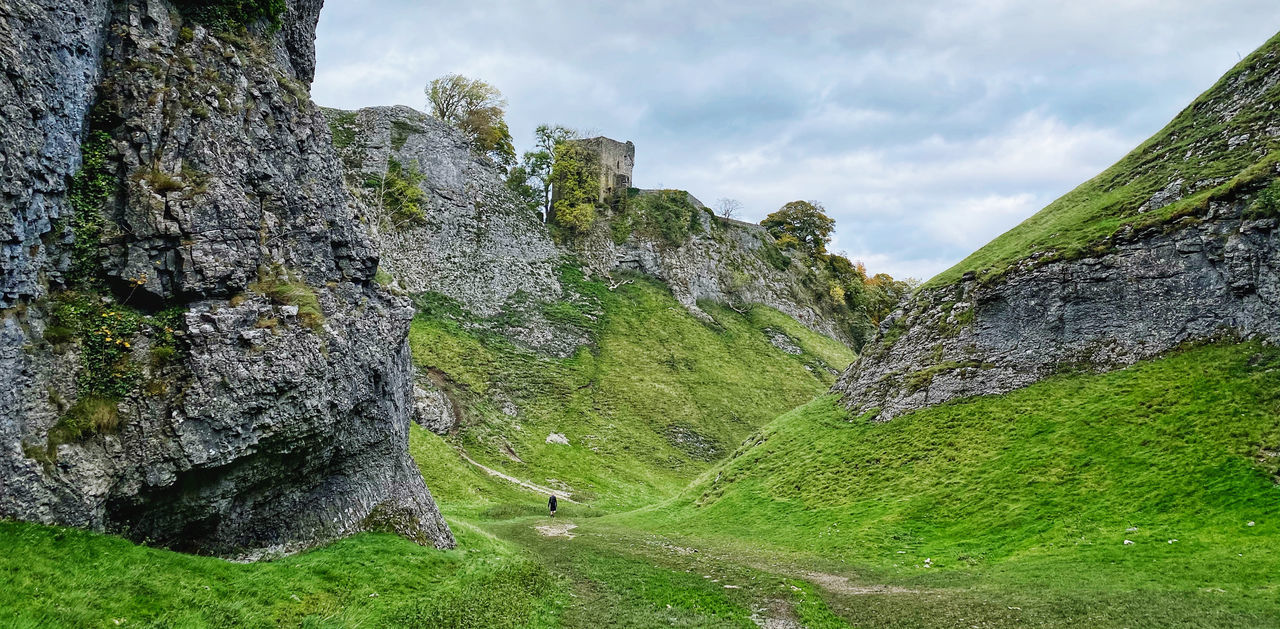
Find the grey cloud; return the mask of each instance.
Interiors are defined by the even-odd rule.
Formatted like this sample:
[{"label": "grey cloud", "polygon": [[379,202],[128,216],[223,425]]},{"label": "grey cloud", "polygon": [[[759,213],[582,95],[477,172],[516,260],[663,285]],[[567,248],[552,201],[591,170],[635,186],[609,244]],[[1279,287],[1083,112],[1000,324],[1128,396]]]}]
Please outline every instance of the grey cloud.
[{"label": "grey cloud", "polygon": [[637,142],[637,184],[688,188],[705,201],[725,196],[741,199],[754,219],[796,198],[823,200],[837,221],[837,246],[866,260],[873,271],[927,276],[949,265],[1120,157],[1163,124],[1236,61],[1275,33],[1280,10],[1273,0],[1227,0],[1211,3],[1188,0],[1082,0],[1058,4],[1015,0],[884,2],[641,1],[626,3],[567,1],[428,3],[406,0],[328,0],[320,21],[316,101],[347,108],[396,103],[422,107],[422,87],[430,78],[454,71],[486,79],[501,88],[511,102],[507,120],[523,149],[537,123],[558,122]]}]

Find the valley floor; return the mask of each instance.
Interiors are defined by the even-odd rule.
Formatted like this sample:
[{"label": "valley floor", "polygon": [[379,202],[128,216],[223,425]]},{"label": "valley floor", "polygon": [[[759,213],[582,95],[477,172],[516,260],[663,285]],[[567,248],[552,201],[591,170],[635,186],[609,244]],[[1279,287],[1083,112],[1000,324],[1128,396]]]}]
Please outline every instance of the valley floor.
[{"label": "valley floor", "polygon": [[819,398],[764,427],[729,458],[708,469],[687,488],[644,508],[612,512],[565,502],[554,519],[545,516],[544,496],[488,474],[461,458],[455,444],[414,427],[411,446],[459,541],[459,550],[436,552],[388,535],[366,534],[283,560],[248,565],[148,548],[110,536],[18,523],[0,523],[0,625],[22,627],[655,627],[1280,627],[1280,459],[1280,350],[1251,344],[1198,347],[1107,375],[1069,374],[1009,395],[947,405],[884,424],[867,424],[845,416],[829,398]]}]

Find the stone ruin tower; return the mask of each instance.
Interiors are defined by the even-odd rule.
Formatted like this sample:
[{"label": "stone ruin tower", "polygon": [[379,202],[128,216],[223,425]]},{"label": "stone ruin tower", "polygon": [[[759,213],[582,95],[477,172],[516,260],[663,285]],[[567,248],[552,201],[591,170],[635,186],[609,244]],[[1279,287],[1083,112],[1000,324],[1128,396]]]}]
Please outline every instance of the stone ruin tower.
[{"label": "stone ruin tower", "polygon": [[600,180],[600,202],[607,203],[617,195],[624,195],[631,186],[635,154],[635,145],[629,141],[624,143],[602,136],[585,139],[568,141],[585,148],[595,157],[595,164]]},{"label": "stone ruin tower", "polygon": [[631,187],[635,155],[635,145],[629,141],[624,143],[602,136],[574,141],[587,148],[596,157],[600,180],[600,201],[605,202],[617,195],[626,194],[627,189]]}]

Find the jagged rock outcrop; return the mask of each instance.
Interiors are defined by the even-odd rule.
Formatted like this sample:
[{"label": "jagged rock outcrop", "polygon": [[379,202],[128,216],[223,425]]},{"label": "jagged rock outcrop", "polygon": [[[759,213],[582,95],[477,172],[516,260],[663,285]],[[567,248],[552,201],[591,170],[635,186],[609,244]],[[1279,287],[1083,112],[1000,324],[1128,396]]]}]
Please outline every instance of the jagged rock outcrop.
[{"label": "jagged rock outcrop", "polygon": [[1277,219],[1242,219],[1243,202],[1214,203],[1205,219],[1170,232],[1158,227],[1123,239],[1106,255],[1043,265],[1011,276],[996,284],[982,285],[970,277],[957,284],[922,292],[883,324],[886,337],[854,363],[835,385],[855,414],[875,412],[880,420],[963,397],[1009,392],[1066,369],[1110,370],[1150,358],[1186,343],[1224,337],[1252,337],[1280,341],[1280,230]]},{"label": "jagged rock outcrop", "polygon": [[[609,277],[620,270],[643,272],[668,284],[679,301],[697,315],[706,316],[696,305],[701,300],[738,304],[760,303],[787,313],[815,331],[852,344],[850,330],[818,297],[827,287],[812,277],[815,273],[773,246],[773,237],[758,225],[717,218],[705,211],[696,217],[701,228],[677,245],[638,230],[619,243],[614,241],[610,216],[600,220],[591,232],[569,243],[557,243],[537,212],[524,207],[506,188],[499,168],[471,151],[464,136],[455,129],[407,106],[368,108],[353,112],[326,110],[353,192],[368,201],[382,254],[382,266],[408,294],[434,292],[455,300],[478,316],[502,319],[501,333],[526,347],[564,357],[589,340],[585,335],[545,320],[541,305],[572,297],[562,284],[558,271],[565,265],[580,265],[593,277]],[[383,200],[387,176],[405,167],[424,194],[421,219],[399,215]]]},{"label": "jagged rock outcrop", "polygon": [[[548,323],[537,306],[563,298],[563,292],[556,269],[566,262],[537,213],[522,207],[505,185],[499,168],[486,159],[475,155],[463,135],[445,123],[405,106],[368,108],[353,112],[326,110],[352,192],[366,200],[382,255],[381,266],[408,294],[437,293],[456,301],[478,317],[494,317],[503,313],[520,312],[517,323],[501,331],[526,346],[563,357],[588,340],[583,335]],[[387,198],[387,188],[400,182],[418,186],[423,193],[417,212],[407,213],[398,200]]]},{"label": "jagged rock outcrop", "polygon": [[675,298],[697,316],[708,317],[697,305],[699,301],[735,304],[761,304],[779,310],[815,331],[853,346],[857,345],[847,321],[842,321],[833,307],[820,298],[827,285],[819,277],[821,272],[778,250],[771,235],[762,226],[714,216],[708,211],[697,217],[701,227],[675,247],[658,236],[637,232],[617,244],[606,227],[594,230],[578,251],[586,265],[596,273],[605,274],[617,269],[633,270],[658,278],[670,287]]},{"label": "jagged rock outcrop", "polygon": [[903,413],[969,396],[1002,393],[1028,385],[1064,370],[1106,371],[1192,343],[1224,338],[1255,338],[1280,342],[1280,161],[1280,112],[1280,37],[1276,37],[1244,60],[1157,134],[1106,171],[1066,195],[927,285],[882,324],[877,341],[844,373],[833,389],[854,413],[886,420]]},{"label": "jagged rock outcrop", "polygon": [[239,35],[197,22],[166,0],[60,3],[13,0],[0,13],[7,40],[4,127],[19,132],[2,140],[6,172],[3,209],[14,227],[5,233],[3,332],[0,355],[0,516],[114,531],[181,549],[239,556],[288,551],[361,530],[386,529],[444,548],[454,541],[406,449],[413,383],[406,338],[412,307],[375,285],[378,254],[360,220],[361,209],[344,189],[326,121],[306,94],[314,66],[312,42],[321,0],[290,0],[278,31],[261,19]]}]

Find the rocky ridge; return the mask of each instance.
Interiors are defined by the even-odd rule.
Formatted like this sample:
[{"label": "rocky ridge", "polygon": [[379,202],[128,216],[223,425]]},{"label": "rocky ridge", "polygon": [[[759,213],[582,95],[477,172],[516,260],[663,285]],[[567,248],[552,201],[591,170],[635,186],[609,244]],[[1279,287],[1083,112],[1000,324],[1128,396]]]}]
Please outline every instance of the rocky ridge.
[{"label": "rocky ridge", "polygon": [[[922,287],[882,323],[877,338],[832,388],[855,414],[885,420],[914,410],[965,397],[1008,392],[1065,370],[1110,371],[1191,343],[1227,338],[1256,338],[1280,342],[1280,167],[1280,115],[1280,38],[1274,38],[1240,64],[1163,129],[1121,161]],[[1008,253],[1015,242],[1023,243],[1021,259]]]},{"label": "rocky ridge", "polygon": [[506,327],[498,330],[519,345],[563,357],[590,340],[585,335],[547,320],[541,313],[542,304],[576,298],[559,277],[566,267],[580,268],[592,277],[609,278],[622,271],[648,274],[668,284],[677,300],[697,316],[708,317],[696,306],[700,299],[735,304],[762,304],[784,312],[819,333],[854,345],[850,329],[820,296],[825,287],[816,272],[777,249],[767,231],[757,225],[715,217],[700,204],[699,228],[677,245],[637,230],[618,243],[614,238],[609,217],[598,222],[589,234],[572,242],[558,242],[538,214],[523,207],[504,185],[500,168],[470,152],[465,139],[457,130],[407,106],[326,111],[353,192],[377,208],[382,179],[394,163],[399,167],[411,167],[421,179],[423,218],[398,224],[386,216],[372,219],[383,255],[382,267],[406,294],[440,293],[481,317],[500,318]]},{"label": "rocky ridge", "polygon": [[1029,385],[1063,370],[1111,370],[1164,353],[1185,343],[1235,337],[1280,340],[1280,220],[1242,218],[1247,202],[1214,202],[1204,219],[1168,233],[1156,227],[1116,243],[1115,251],[1100,256],[1049,264],[1008,276],[999,284],[983,285],[970,276],[954,285],[924,291],[884,322],[880,339],[842,375],[833,390],[844,395],[851,412],[886,420],[910,411],[970,396],[1003,393]]}]

